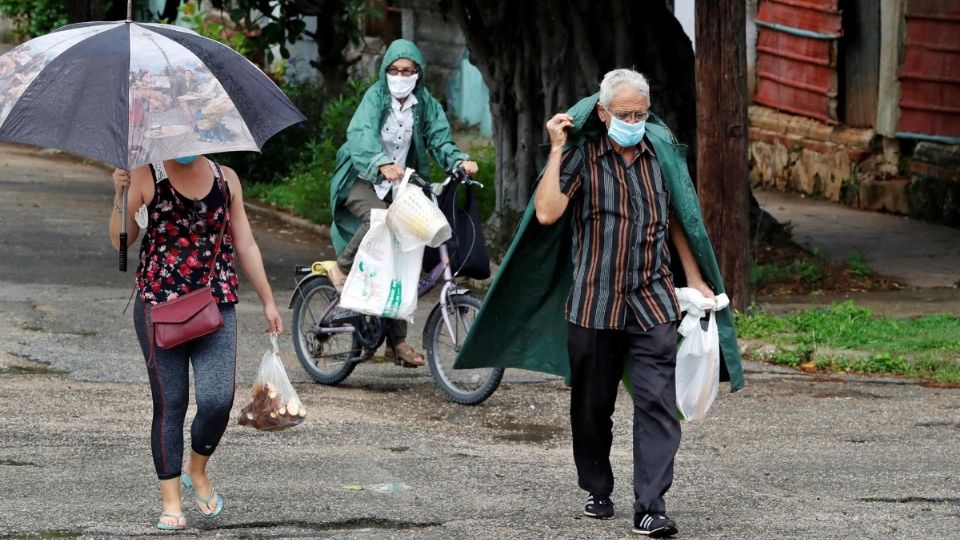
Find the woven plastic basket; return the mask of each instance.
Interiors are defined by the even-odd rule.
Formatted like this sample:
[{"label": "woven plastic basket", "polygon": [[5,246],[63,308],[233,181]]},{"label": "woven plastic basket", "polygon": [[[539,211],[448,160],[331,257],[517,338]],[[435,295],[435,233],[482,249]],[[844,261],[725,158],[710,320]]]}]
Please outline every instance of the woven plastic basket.
[{"label": "woven plastic basket", "polygon": [[409,185],[408,180],[414,170],[408,169],[396,192],[393,203],[389,207],[386,218],[386,225],[393,231],[402,250],[407,251],[426,245],[432,247],[437,247],[452,236],[451,228],[445,217],[438,207],[418,187]]}]

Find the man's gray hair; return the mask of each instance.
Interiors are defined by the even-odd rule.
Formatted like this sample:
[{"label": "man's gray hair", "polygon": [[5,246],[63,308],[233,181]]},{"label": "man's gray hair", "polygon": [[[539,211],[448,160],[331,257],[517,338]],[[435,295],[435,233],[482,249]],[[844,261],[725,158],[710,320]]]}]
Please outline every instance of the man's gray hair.
[{"label": "man's gray hair", "polygon": [[649,84],[643,75],[633,70],[629,69],[621,68],[606,73],[600,84],[600,92],[599,101],[604,108],[608,108],[612,100],[617,93],[617,89],[622,85],[626,85],[634,89],[649,100]]}]

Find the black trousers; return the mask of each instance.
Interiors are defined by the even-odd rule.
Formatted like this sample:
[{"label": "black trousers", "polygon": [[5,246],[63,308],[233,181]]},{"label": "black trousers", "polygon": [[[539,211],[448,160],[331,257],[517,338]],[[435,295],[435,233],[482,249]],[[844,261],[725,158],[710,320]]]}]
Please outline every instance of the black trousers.
[{"label": "black trousers", "polygon": [[570,410],[573,440],[573,449],[580,487],[593,494],[608,496],[613,492],[614,478],[609,458],[612,441],[612,416],[625,361],[630,375],[634,408],[633,430],[634,484],[634,510],[638,513],[666,512],[664,496],[673,482],[674,459],[679,446],[681,431],[677,413],[675,386],[675,374],[677,343],[677,328],[674,322],[659,325],[645,331],[634,322],[624,330],[597,330],[569,324],[568,348],[572,379],[572,389]]}]

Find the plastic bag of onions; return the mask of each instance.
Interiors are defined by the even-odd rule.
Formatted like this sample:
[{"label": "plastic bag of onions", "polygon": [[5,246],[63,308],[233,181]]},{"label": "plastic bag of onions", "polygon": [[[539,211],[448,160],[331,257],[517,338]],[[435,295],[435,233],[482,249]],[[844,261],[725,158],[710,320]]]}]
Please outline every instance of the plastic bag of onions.
[{"label": "plastic bag of onions", "polygon": [[265,431],[278,431],[301,424],[306,416],[306,411],[289,380],[282,362],[278,354],[279,350],[276,334],[270,333],[272,349],[264,353],[260,363],[258,375],[248,401],[241,410],[238,420],[239,424]]}]

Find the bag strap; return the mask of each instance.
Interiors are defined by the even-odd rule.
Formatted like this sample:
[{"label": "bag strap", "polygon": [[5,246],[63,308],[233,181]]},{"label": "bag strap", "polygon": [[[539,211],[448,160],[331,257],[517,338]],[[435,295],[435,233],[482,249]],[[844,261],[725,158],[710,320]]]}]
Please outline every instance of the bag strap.
[{"label": "bag strap", "polygon": [[215,266],[230,215],[229,212],[230,200],[226,188],[226,184],[221,167],[218,163],[213,162],[216,169],[217,181],[223,196],[224,203],[224,219],[221,225],[217,240],[213,249],[211,258],[208,264],[208,286],[212,283]]},{"label": "bag strap", "polygon": [[473,185],[466,185],[466,194],[464,208],[468,213],[472,211],[476,203],[474,194]]}]

